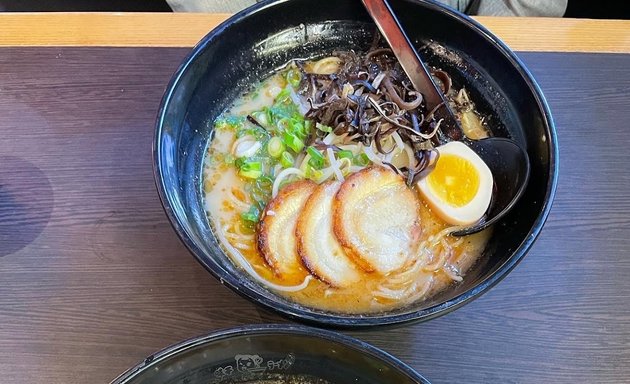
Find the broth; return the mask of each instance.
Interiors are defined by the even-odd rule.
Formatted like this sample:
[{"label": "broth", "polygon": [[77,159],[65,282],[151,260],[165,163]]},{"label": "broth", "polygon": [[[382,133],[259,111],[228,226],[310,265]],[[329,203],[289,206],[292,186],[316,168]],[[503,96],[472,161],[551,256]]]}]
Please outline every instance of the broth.
[{"label": "broth", "polygon": [[[213,136],[209,143],[203,169],[203,185],[205,208],[211,224],[219,241],[236,265],[244,269],[254,278],[273,291],[304,306],[332,312],[361,314],[392,310],[420,300],[425,300],[455,282],[461,281],[466,272],[482,254],[491,233],[491,228],[473,235],[459,238],[449,235],[456,227],[444,221],[426,201],[418,197],[418,214],[421,230],[414,243],[415,257],[406,262],[404,268],[385,273],[378,273],[361,271],[359,282],[343,287],[335,287],[319,278],[313,278],[311,273],[306,278],[301,274],[279,276],[261,254],[256,232],[260,226],[248,226],[244,224],[243,214],[252,211],[251,180],[244,176],[234,165],[234,151],[240,150],[237,141],[248,136],[234,127],[229,121],[238,121],[239,126],[254,130],[258,121],[252,121],[248,116],[273,106],[282,92],[290,87],[287,80],[287,71],[295,70],[295,66],[289,65],[259,84],[250,92],[237,99],[232,106],[217,119]],[[374,164],[353,165],[345,167],[346,177]],[[406,158],[405,150],[401,147],[400,152],[387,158],[394,164],[399,157]],[[272,163],[272,173],[277,177],[282,167]],[[303,64],[307,71],[319,63],[312,61]],[[410,187],[414,195],[419,196],[418,187],[414,184]],[[321,183],[317,175],[311,174],[310,178]],[[303,96],[291,94],[294,100]],[[285,236],[294,236],[288,229]],[[336,136],[329,132],[325,137]]]}]

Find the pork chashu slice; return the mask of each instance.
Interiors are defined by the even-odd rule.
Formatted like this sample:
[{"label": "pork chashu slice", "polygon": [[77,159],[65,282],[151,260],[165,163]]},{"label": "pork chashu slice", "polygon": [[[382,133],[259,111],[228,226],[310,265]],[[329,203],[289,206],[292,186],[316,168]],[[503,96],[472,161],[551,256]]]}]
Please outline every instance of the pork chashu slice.
[{"label": "pork chashu slice", "polygon": [[408,187],[401,176],[389,169],[373,166],[362,170],[348,177],[342,184],[333,201],[333,227],[335,235],[347,254],[365,271],[386,274],[401,268],[413,257],[413,250],[420,233],[419,201],[417,195]]},{"label": "pork chashu slice", "polygon": [[303,264],[297,252],[295,232],[297,221],[306,201],[318,185],[308,179],[292,183],[280,190],[276,197],[269,202],[264,211],[258,226],[257,241],[258,248],[267,263],[278,277],[292,280],[305,277],[308,273]]},{"label": "pork chashu slice", "polygon": [[339,181],[329,181],[318,186],[308,199],[297,222],[296,232],[298,253],[304,264],[313,275],[332,286],[341,288],[350,286],[360,280],[362,273],[358,267],[346,254],[337,240],[333,231],[332,208],[334,198],[343,183]]}]

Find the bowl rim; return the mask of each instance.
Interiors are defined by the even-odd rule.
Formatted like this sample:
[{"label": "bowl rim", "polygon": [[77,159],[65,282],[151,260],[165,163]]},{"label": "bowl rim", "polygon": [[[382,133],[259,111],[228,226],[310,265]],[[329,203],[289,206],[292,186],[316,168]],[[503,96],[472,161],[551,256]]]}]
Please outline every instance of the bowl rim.
[{"label": "bowl rim", "polygon": [[205,49],[208,44],[219,38],[226,29],[252,15],[291,0],[267,0],[258,3],[235,14],[210,31],[199,41],[182,62],[170,80],[160,104],[155,125],[156,127],[153,142],[153,167],[154,179],[163,208],[171,224],[180,239],[200,264],[224,285],[240,295],[264,307],[289,318],[311,324],[339,328],[365,328],[377,326],[388,326],[429,320],[451,312],[479,297],[504,279],[523,259],[539,235],[550,213],[555,196],[558,182],[559,152],[557,133],[548,103],[538,84],[524,64],[513,51],[497,37],[476,21],[466,15],[432,0],[404,0],[443,14],[457,22],[463,23],[467,28],[492,44],[505,57],[524,80],[542,113],[542,122],[545,128],[547,148],[549,155],[549,178],[541,211],[524,239],[509,258],[492,273],[472,288],[448,300],[429,307],[398,314],[379,313],[366,315],[346,315],[339,313],[326,312],[297,305],[293,305],[269,298],[246,285],[240,284],[236,276],[228,273],[220,273],[224,269],[215,261],[207,256],[186,236],[179,218],[175,213],[167,196],[167,188],[161,174],[160,141],[166,109],[181,78],[191,64]]},{"label": "bowl rim", "polygon": [[210,333],[190,338],[174,344],[152,354],[114,379],[110,384],[123,384],[128,383],[152,368],[169,359],[194,348],[233,337],[274,335],[272,336],[294,335],[320,339],[346,346],[358,352],[386,363],[416,382],[430,384],[426,378],[407,364],[391,354],[370,344],[355,338],[332,331],[295,324],[256,324],[216,330]]}]

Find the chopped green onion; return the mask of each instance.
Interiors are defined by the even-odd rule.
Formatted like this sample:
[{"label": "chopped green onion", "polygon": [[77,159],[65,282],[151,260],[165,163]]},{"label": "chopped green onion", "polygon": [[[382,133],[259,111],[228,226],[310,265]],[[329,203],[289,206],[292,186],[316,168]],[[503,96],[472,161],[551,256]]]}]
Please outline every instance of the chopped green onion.
[{"label": "chopped green onion", "polygon": [[285,147],[282,141],[279,137],[273,137],[268,141],[267,146],[267,150],[270,156],[277,158],[281,156],[281,155],[284,151]]},{"label": "chopped green onion", "polygon": [[268,114],[264,111],[257,111],[251,113],[252,117],[260,124],[265,127],[269,127],[269,123]]},{"label": "chopped green onion", "polygon": [[256,223],[255,223],[248,221],[242,220],[241,223],[240,230],[245,234],[250,234],[255,235],[256,233]]},{"label": "chopped green onion", "polygon": [[299,85],[301,81],[301,73],[297,70],[293,69],[289,69],[291,70],[287,71],[286,78],[287,81],[292,87],[297,88]]},{"label": "chopped green onion", "polygon": [[265,110],[268,115],[270,123],[276,122],[283,118],[288,118],[298,112],[298,108],[293,103],[285,104],[280,103],[276,103],[270,107],[266,107]]},{"label": "chopped green onion", "polygon": [[242,220],[247,221],[245,222],[257,223],[259,220],[260,212],[257,206],[256,205],[252,205],[249,210],[250,211],[242,212],[240,215]]},{"label": "chopped green onion", "polygon": [[322,153],[318,151],[315,147],[311,146],[307,147],[307,152],[310,156],[311,157],[308,162],[310,166],[311,166],[315,169],[320,169],[324,167],[325,163],[325,159]]},{"label": "chopped green onion", "polygon": [[355,165],[362,166],[366,166],[370,164],[370,162],[369,158],[364,152],[353,157],[353,162]]},{"label": "chopped green onion", "polygon": [[265,175],[260,176],[255,182],[255,187],[259,189],[262,192],[271,192],[274,180],[269,176]]},{"label": "chopped green onion", "polygon": [[290,100],[290,95],[291,91],[289,87],[285,87],[277,96],[275,100],[276,103],[284,103]]},{"label": "chopped green onion", "polygon": [[353,156],[354,156],[351,150],[341,150],[337,152],[337,158],[340,159],[346,158],[352,160]]},{"label": "chopped green onion", "polygon": [[287,118],[281,118],[275,124],[278,130],[278,132],[287,132],[291,130],[291,124],[289,119]]},{"label": "chopped green onion", "polygon": [[304,146],[304,142],[298,137],[294,134],[288,132],[284,132],[283,138],[283,142],[285,145],[296,153],[298,153],[302,150]]},{"label": "chopped green onion", "polygon": [[217,119],[214,124],[214,128],[217,130],[237,130],[241,129],[244,121],[244,118],[240,116],[224,116]]},{"label": "chopped green onion", "polygon": [[[275,129],[274,118],[275,114],[272,108],[268,107],[264,107],[262,111],[261,110],[261,114],[264,113],[268,126],[269,129]],[[257,118],[257,115],[252,115],[256,118]]]},{"label": "chopped green onion", "polygon": [[243,137],[247,135],[250,135],[258,139],[265,139],[269,137],[269,133],[264,129],[258,126],[252,124],[248,124],[247,126],[242,125],[236,129],[236,137],[239,138]]},{"label": "chopped green onion", "polygon": [[339,161],[338,166],[344,176],[348,175],[349,172],[352,164],[352,160],[349,158],[340,158]]},{"label": "chopped green onion", "polygon": [[240,170],[239,173],[239,175],[246,178],[255,179],[261,176],[262,174],[262,172],[258,170],[250,170],[244,171],[246,170]]},{"label": "chopped green onion", "polygon": [[321,123],[316,123],[316,128],[323,132],[328,133],[332,132],[332,127],[320,124]]},{"label": "chopped green onion", "polygon": [[292,120],[291,118],[290,128],[291,132],[295,134],[297,137],[301,138],[305,138],[307,135],[306,128],[305,130],[305,126],[300,120],[302,119],[298,119],[294,118]]},{"label": "chopped green onion", "polygon": [[295,161],[293,156],[289,153],[289,152],[285,151],[281,154],[280,159],[280,164],[285,168],[289,168],[293,166],[294,161]]},{"label": "chopped green onion", "polygon": [[305,173],[306,177],[312,180],[317,180],[323,176],[323,171],[316,169],[312,168],[314,167],[308,166]]},{"label": "chopped green onion", "polygon": [[246,178],[255,179],[259,178],[262,174],[262,163],[259,161],[254,161],[246,160],[239,158],[235,163],[239,168],[239,175]]},{"label": "chopped green onion", "polygon": [[313,127],[313,121],[309,120],[305,120],[304,123],[304,127],[307,134],[310,133]]},{"label": "chopped green onion", "polygon": [[234,164],[235,160],[234,156],[230,153],[226,153],[223,157],[223,161],[224,163],[229,165]]}]

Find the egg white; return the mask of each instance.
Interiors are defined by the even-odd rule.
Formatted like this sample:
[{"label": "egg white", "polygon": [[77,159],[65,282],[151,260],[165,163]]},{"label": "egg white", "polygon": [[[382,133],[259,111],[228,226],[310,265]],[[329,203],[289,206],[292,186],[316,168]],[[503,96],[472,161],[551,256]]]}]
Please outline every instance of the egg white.
[{"label": "egg white", "polygon": [[418,181],[417,185],[421,196],[433,211],[446,222],[453,225],[470,225],[475,223],[480,220],[488,208],[492,197],[493,181],[493,177],[491,171],[482,159],[471,149],[461,142],[453,141],[436,148],[440,155],[449,154],[465,159],[477,170],[479,179],[479,185],[478,190],[474,197],[466,205],[458,207],[454,206],[443,200],[436,194],[429,184],[426,177]]}]

